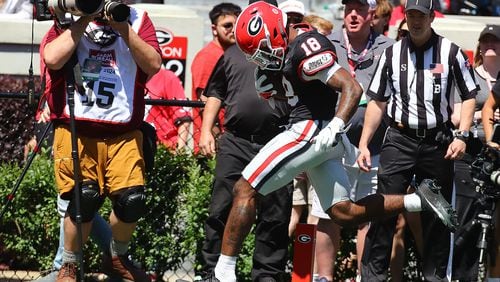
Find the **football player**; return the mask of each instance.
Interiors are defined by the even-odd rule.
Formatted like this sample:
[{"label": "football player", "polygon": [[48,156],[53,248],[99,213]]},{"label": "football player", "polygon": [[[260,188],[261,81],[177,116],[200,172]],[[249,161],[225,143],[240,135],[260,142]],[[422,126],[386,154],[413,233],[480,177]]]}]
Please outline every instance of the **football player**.
[{"label": "football player", "polygon": [[[237,256],[248,233],[255,219],[255,204],[257,193],[265,195],[278,189],[290,181],[300,172],[306,172],[319,197],[322,207],[336,223],[343,225],[350,224],[354,225],[387,215],[394,215],[405,210],[420,211],[429,201],[430,196],[442,205],[443,209],[435,211],[445,222],[451,222],[452,214],[447,203],[439,192],[435,192],[429,187],[424,187],[425,193],[405,195],[385,195],[377,194],[366,197],[360,202],[354,203],[349,198],[350,185],[342,164],[342,158],[356,158],[355,150],[345,135],[345,125],[356,110],[363,89],[352,77],[348,71],[341,67],[336,61],[335,49],[329,40],[306,24],[286,25],[286,15],[274,6],[260,0],[252,4],[242,11],[236,23],[235,31],[236,41],[240,49],[246,54],[248,59],[258,65],[260,69],[256,75],[256,87],[258,91],[265,91],[264,98],[286,98],[292,107],[288,128],[267,143],[242,172],[242,178],[235,183],[233,205],[225,229],[221,253],[214,274],[218,281],[236,282],[235,268]],[[267,84],[276,82],[276,78],[268,79],[269,72],[280,73],[282,86]],[[274,87],[283,88],[285,93],[273,91]],[[337,89],[342,95],[338,95],[332,89]]]}]

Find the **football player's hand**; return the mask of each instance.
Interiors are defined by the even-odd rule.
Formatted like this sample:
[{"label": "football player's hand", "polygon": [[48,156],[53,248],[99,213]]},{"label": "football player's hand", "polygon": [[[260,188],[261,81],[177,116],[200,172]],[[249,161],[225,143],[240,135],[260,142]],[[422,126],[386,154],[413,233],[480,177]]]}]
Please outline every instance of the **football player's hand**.
[{"label": "football player's hand", "polygon": [[345,124],[343,120],[335,116],[330,123],[319,132],[318,135],[313,138],[312,142],[316,144],[314,148],[317,152],[331,147],[337,140],[336,138],[338,133],[340,133],[343,131]]},{"label": "football player's hand", "polygon": [[255,70],[254,74],[255,78],[255,87],[259,96],[267,100],[273,96],[277,94],[277,90],[274,89],[274,86],[268,75],[262,70],[258,67]]}]

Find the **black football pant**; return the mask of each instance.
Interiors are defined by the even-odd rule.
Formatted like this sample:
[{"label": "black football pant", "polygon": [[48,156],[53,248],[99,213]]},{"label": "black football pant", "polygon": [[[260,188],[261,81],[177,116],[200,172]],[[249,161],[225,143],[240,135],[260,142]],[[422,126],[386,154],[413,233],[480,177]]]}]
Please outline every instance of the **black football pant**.
[{"label": "black football pant", "polygon": [[[405,194],[415,174],[417,184],[426,178],[435,179],[441,187],[441,193],[450,203],[452,196],[453,162],[444,158],[448,145],[435,142],[434,138],[418,139],[413,139],[390,127],[387,132],[381,151],[378,175],[378,188],[377,193],[390,194]],[[446,281],[446,272],[450,247],[450,233],[440,220],[430,211],[424,211],[420,213],[423,239],[422,272],[426,281]],[[362,260],[362,281],[388,281],[387,272],[389,265],[397,216],[383,220],[371,222],[367,235]]]},{"label": "black football pant", "polygon": [[[226,132],[220,137],[219,142],[211,202],[209,208],[209,216],[205,224],[205,240],[202,248],[203,272],[208,273],[214,269],[220,253],[224,229],[232,204],[233,195],[232,193],[235,182],[241,177],[241,173],[244,168],[264,145],[255,144]],[[257,217],[255,229],[255,248],[253,258],[252,281],[257,281],[265,277],[272,277],[279,281],[285,276],[285,268],[288,257],[288,228],[292,203],[292,184],[274,192],[264,197],[259,194],[259,198],[257,202]]]}]

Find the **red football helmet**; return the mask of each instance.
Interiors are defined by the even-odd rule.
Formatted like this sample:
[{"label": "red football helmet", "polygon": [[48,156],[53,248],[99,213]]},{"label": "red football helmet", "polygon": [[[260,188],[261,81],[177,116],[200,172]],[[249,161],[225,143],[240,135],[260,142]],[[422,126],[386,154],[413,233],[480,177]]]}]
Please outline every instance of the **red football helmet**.
[{"label": "red football helmet", "polygon": [[286,14],[276,7],[263,1],[258,1],[250,5],[242,11],[237,20],[235,31],[236,42],[239,48],[247,55],[247,59],[257,64],[262,69],[275,70],[279,70],[283,67],[283,63],[285,54],[285,50],[287,46],[287,36],[285,31],[286,19]]}]

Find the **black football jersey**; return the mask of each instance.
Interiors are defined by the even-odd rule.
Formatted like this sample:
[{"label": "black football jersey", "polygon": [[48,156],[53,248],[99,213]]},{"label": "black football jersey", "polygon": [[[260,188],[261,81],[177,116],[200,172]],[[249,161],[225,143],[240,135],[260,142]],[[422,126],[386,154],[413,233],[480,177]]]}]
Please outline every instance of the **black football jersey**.
[{"label": "black football jersey", "polygon": [[337,60],[334,47],[330,40],[315,30],[311,30],[298,35],[288,46],[285,58],[285,64],[283,70],[284,77],[290,82],[288,86],[292,88],[293,93],[296,97],[296,104],[290,115],[290,121],[295,122],[308,119],[319,120],[330,120],[334,117],[338,96],[334,90],[319,80],[306,81],[301,78],[302,73],[313,76],[317,72],[331,67]]}]

